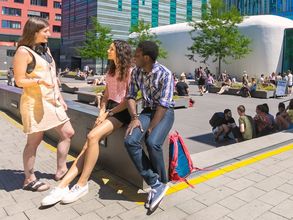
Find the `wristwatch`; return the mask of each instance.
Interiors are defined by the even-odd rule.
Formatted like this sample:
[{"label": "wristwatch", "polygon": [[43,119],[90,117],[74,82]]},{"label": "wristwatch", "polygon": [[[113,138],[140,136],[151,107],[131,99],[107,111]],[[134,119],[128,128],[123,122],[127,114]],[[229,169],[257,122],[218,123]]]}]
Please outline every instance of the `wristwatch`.
[{"label": "wristwatch", "polygon": [[112,117],[114,114],[111,109],[108,109],[107,112],[108,112],[108,116]]}]

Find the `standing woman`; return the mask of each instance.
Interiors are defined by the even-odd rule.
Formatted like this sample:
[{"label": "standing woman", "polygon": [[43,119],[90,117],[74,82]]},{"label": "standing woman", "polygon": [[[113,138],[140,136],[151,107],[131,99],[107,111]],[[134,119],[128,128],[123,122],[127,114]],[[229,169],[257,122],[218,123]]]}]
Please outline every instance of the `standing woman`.
[{"label": "standing woman", "polygon": [[[44,206],[52,205],[60,201],[63,203],[71,203],[88,193],[88,180],[99,156],[99,141],[123,125],[129,123],[131,119],[127,109],[127,103],[125,99],[127,89],[130,81],[131,65],[131,48],[127,42],[120,40],[114,40],[108,50],[108,58],[110,62],[109,70],[106,76],[106,86],[104,95],[101,103],[100,112],[94,127],[87,136],[87,139],[82,150],[68,172],[57,187],[56,187],[42,200],[41,205]],[[68,186],[80,172],[81,175],[75,185],[69,190]]]},{"label": "standing woman", "polygon": [[14,59],[15,80],[17,85],[23,88],[20,104],[20,111],[22,118],[23,127],[24,131],[27,135],[27,142],[23,152],[23,160],[25,177],[23,189],[33,191],[43,191],[49,189],[49,185],[38,180],[34,173],[34,168],[36,153],[38,147],[43,138],[44,131],[54,128],[59,135],[60,139],[57,148],[57,170],[55,176],[56,181],[60,179],[67,173],[66,159],[72,137],[74,132],[66,112],[67,106],[61,95],[57,84],[55,63],[47,46],[48,38],[50,35],[49,24],[47,20],[33,17],[35,18],[29,18],[24,27],[22,36],[18,44],[17,50]]}]

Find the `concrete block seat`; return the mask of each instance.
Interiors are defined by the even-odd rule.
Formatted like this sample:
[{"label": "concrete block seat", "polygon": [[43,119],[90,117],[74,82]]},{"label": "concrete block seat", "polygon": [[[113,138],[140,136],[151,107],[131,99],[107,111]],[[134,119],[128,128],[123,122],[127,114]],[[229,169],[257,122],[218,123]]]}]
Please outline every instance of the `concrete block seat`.
[{"label": "concrete block seat", "polygon": [[79,102],[88,103],[94,102],[96,99],[96,94],[95,92],[87,91],[76,91],[77,97],[77,99]]},{"label": "concrete block seat", "polygon": [[62,92],[74,93],[79,90],[79,89],[84,87],[88,87],[89,86],[85,83],[61,83],[61,86]]}]

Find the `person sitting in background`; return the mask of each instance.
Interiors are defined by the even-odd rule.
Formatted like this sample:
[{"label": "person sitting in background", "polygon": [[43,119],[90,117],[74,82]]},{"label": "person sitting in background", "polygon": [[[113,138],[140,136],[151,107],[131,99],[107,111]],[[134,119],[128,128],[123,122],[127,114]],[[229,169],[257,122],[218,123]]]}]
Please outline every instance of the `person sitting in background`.
[{"label": "person sitting in background", "polygon": [[239,130],[241,134],[241,139],[245,141],[245,140],[249,140],[253,138],[254,130],[254,128],[253,119],[249,116],[245,114],[245,108],[243,105],[239,105],[237,108],[237,111],[239,115],[240,116],[238,120],[239,122]]},{"label": "person sitting in background", "polygon": [[250,94],[256,91],[257,87],[257,83],[255,78],[251,78],[251,85],[249,90],[250,92]]},{"label": "person sitting in background", "polygon": [[232,81],[230,80],[231,79],[227,77],[223,83],[222,82],[222,86],[219,92],[216,93],[219,94],[223,94],[224,92],[229,90],[229,89],[232,85]]},{"label": "person sitting in background", "polygon": [[242,89],[241,87],[240,91],[237,92],[237,94],[239,94],[243,97],[251,97],[249,85],[248,76],[245,72],[245,74],[243,74],[242,81]]},{"label": "person sitting in background", "polygon": [[265,80],[264,74],[261,74],[260,79],[259,77],[259,82],[260,84],[264,84]]},{"label": "person sitting in background", "polygon": [[189,88],[186,82],[185,83],[186,79],[185,75],[181,75],[180,77],[180,81],[178,82],[177,83],[175,87],[177,92],[178,96],[188,96],[189,94]]},{"label": "person sitting in background", "polygon": [[279,131],[289,129],[291,128],[292,122],[289,115],[286,111],[285,105],[282,101],[278,106],[278,113],[276,114],[276,118],[275,122],[277,125]]},{"label": "person sitting in background", "polygon": [[106,84],[105,79],[105,78],[103,75],[100,79],[98,78],[94,79],[93,86],[104,85]]},{"label": "person sitting in background", "polygon": [[256,127],[256,132],[258,137],[266,135],[270,133],[271,133],[272,129],[272,125],[271,121],[269,117],[266,113],[266,109],[265,109],[264,105],[257,105],[256,110],[256,114],[254,118],[254,120]]}]

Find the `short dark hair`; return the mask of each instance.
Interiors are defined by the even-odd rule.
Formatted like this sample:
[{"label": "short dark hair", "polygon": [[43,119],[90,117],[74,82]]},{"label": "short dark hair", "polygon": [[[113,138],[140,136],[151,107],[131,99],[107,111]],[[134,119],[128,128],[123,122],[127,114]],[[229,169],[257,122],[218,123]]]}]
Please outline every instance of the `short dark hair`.
[{"label": "short dark hair", "polygon": [[225,109],[224,112],[224,114],[228,114],[226,113],[231,112],[231,110],[229,109]]},{"label": "short dark hair", "polygon": [[269,107],[267,103],[264,103],[263,105],[264,109],[263,107],[265,113],[268,114],[269,112]]},{"label": "short dark hair", "polygon": [[158,56],[159,51],[158,47],[156,43],[152,41],[143,41],[139,43],[137,47],[138,48],[142,51],[143,55],[147,55],[148,56],[154,61],[156,61],[156,60]]},{"label": "short dark hair", "polygon": [[282,102],[281,101],[278,105],[278,108],[284,108],[285,110],[285,104]]},{"label": "short dark hair", "polygon": [[244,105],[240,105],[236,108],[242,113],[246,112],[245,111],[245,109]]}]

